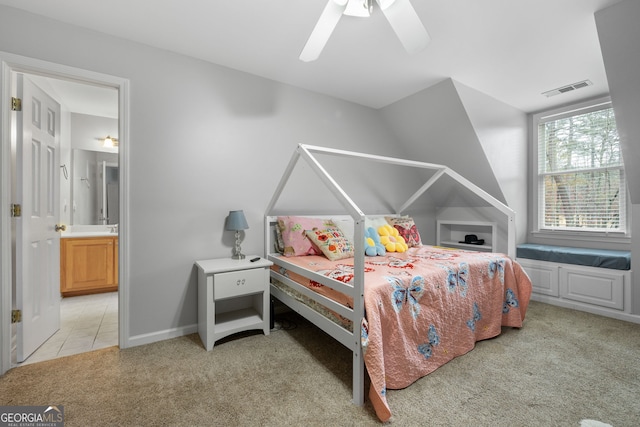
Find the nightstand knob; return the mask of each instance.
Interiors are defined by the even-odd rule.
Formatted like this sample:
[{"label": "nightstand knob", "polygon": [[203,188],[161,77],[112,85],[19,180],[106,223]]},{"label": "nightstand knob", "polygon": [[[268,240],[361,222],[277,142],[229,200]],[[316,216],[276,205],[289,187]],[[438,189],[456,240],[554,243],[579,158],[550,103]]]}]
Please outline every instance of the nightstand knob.
[{"label": "nightstand knob", "polygon": [[240,286],[245,284],[245,280],[244,278],[242,279],[237,280],[237,285]]}]

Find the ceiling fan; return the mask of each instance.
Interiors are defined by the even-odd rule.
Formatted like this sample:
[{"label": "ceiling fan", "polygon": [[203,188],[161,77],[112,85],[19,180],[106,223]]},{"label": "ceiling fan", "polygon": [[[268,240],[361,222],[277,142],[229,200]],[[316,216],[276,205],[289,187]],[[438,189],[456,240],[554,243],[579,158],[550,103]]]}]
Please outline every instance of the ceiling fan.
[{"label": "ceiling fan", "polygon": [[[329,0],[301,53],[300,60],[307,62],[316,60],[319,56],[340,19],[342,15],[362,17],[368,17],[373,11],[373,0]],[[375,0],[396,34],[407,51],[412,54],[424,49],[430,40],[429,35],[411,4],[409,0]]]}]

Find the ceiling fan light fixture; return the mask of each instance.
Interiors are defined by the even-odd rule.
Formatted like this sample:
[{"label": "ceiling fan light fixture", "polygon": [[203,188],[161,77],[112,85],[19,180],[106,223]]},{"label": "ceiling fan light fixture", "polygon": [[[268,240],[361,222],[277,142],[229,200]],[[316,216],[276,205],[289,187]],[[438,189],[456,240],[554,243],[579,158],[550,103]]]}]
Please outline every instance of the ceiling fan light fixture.
[{"label": "ceiling fan light fixture", "polygon": [[371,0],[348,0],[346,7],[343,13],[345,15],[357,17],[369,17],[371,12]]},{"label": "ceiling fan light fixture", "polygon": [[[328,0],[324,9],[299,57],[304,62],[316,61],[321,53],[343,14],[353,16],[366,17],[370,16],[373,0]],[[409,0],[376,0],[384,15],[404,47],[409,54],[414,54],[424,49],[430,41],[429,35]]]}]

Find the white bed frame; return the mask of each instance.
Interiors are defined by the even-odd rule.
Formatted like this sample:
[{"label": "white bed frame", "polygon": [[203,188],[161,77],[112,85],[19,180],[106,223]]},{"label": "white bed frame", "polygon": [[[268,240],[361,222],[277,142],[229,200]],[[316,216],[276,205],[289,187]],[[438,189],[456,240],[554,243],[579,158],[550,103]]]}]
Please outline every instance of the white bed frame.
[{"label": "white bed frame", "polygon": [[[361,322],[364,317],[364,251],[365,215],[361,210],[329,174],[314,154],[326,154],[416,168],[435,170],[434,174],[399,208],[397,214],[401,214],[426,192],[437,180],[444,176],[449,176],[505,215],[507,219],[507,235],[508,255],[514,260],[516,252],[514,212],[507,206],[480,188],[446,166],[415,161],[301,144],[296,148],[265,212],[265,256],[277,265],[309,278],[350,296],[353,300],[353,309],[348,308],[308,289],[272,270],[271,277],[287,285],[320,304],[338,313],[352,322],[353,332],[345,329],[271,284],[271,294],[304,317],[352,351],[353,355],[353,403],[360,405],[364,404],[365,370],[361,342]],[[300,159],[306,162],[341,204],[354,222],[354,278],[352,286],[286,262],[286,257],[274,252],[273,237],[273,227],[275,223],[274,209],[286,184]]]}]

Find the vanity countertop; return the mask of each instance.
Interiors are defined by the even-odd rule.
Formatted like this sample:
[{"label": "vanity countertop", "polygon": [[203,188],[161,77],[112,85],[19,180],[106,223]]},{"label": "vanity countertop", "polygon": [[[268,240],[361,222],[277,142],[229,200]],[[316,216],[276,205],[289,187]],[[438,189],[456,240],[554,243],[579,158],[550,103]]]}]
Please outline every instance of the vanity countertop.
[{"label": "vanity countertop", "polygon": [[84,231],[80,232],[64,232],[61,234],[61,238],[74,238],[95,237],[116,237],[119,235],[113,232],[107,231]]},{"label": "vanity countertop", "polygon": [[61,238],[73,238],[96,237],[118,237],[118,229],[117,225],[69,225],[61,234]]}]

